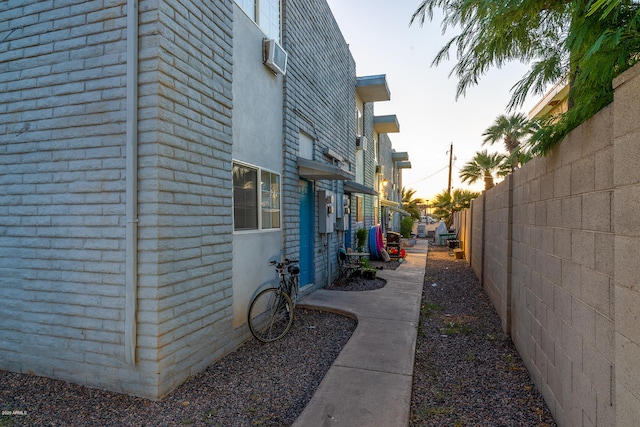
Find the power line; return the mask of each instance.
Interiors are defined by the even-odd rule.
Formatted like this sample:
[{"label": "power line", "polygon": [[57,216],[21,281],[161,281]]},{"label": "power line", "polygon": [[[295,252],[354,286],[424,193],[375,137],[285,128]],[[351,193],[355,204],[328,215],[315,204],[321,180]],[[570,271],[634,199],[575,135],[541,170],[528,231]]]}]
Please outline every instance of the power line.
[{"label": "power line", "polygon": [[447,169],[450,166],[446,166],[441,169],[430,175],[417,181],[407,184],[407,186],[413,185],[428,179]]}]

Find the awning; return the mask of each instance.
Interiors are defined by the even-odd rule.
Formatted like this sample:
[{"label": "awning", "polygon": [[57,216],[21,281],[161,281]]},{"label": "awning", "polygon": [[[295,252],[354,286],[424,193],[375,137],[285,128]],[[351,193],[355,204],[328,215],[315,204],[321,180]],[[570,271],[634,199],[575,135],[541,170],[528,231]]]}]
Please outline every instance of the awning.
[{"label": "awning", "polygon": [[390,93],[386,79],[386,75],[374,75],[372,76],[357,77],[356,82],[356,92],[364,103],[368,102],[385,101],[390,100]]},{"label": "awning", "polygon": [[399,204],[400,203],[396,201],[392,201],[384,199],[380,199],[380,205],[384,207],[393,207],[398,208]]},{"label": "awning", "polygon": [[374,131],[381,133],[396,133],[400,131],[398,120],[396,115],[394,114],[392,115],[374,116],[373,120],[374,124]]},{"label": "awning", "polygon": [[345,181],[343,189],[347,193],[359,193],[371,195],[378,195],[378,193],[373,189],[364,185],[358,183],[354,181]]},{"label": "awning", "polygon": [[302,158],[298,158],[297,162],[299,174],[300,177],[311,180],[352,180],[356,177],[353,173],[344,170],[336,166],[307,159]]},{"label": "awning", "polygon": [[411,214],[404,210],[400,209],[396,207],[389,207],[390,210],[394,212],[398,213],[405,216],[411,216]]},{"label": "awning", "polygon": [[396,151],[392,152],[392,159],[394,162],[407,161],[409,160],[409,157],[408,152],[394,152]]}]

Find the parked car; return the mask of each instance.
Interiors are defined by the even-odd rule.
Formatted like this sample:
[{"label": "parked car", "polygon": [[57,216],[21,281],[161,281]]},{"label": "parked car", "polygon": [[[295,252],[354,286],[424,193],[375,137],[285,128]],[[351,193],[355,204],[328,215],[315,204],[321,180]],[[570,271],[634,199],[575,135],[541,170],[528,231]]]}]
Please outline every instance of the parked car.
[{"label": "parked car", "polygon": [[435,224],[437,221],[431,217],[429,216],[423,215],[421,218],[421,222],[429,224]]}]

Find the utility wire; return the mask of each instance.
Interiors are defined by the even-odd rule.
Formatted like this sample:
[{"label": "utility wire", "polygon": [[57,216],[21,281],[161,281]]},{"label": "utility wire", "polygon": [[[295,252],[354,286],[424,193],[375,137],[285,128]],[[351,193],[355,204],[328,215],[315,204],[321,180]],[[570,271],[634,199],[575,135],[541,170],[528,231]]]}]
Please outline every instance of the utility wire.
[{"label": "utility wire", "polygon": [[449,168],[449,166],[446,166],[432,174],[417,181],[407,184],[407,186],[413,185],[428,179]]}]

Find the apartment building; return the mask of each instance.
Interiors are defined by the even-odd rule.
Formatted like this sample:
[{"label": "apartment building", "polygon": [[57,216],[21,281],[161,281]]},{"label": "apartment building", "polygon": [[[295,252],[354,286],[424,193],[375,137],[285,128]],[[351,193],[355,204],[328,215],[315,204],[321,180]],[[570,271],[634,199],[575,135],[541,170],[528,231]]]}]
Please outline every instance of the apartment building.
[{"label": "apartment building", "polygon": [[[387,133],[374,133],[373,100],[364,97],[354,60],[325,0],[232,0],[60,2],[34,0],[8,3],[0,23],[0,148],[0,295],[4,302],[0,319],[0,369],[45,376],[157,400],[250,338],[245,314],[252,295],[275,280],[270,259],[300,258],[302,294],[321,287],[337,274],[337,248],[353,241],[352,231],[357,224],[368,227],[380,223],[380,171],[375,170],[384,155],[371,151]],[[363,147],[365,132],[372,142]]]}]

